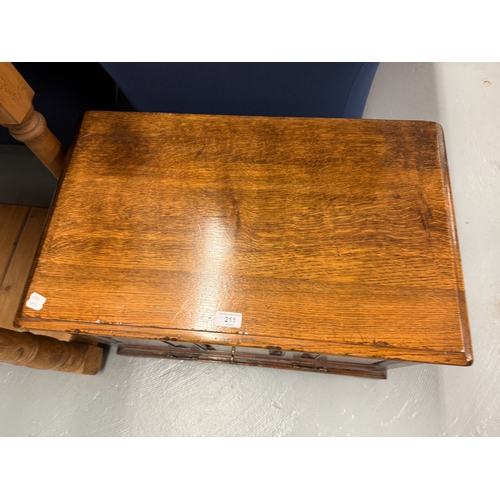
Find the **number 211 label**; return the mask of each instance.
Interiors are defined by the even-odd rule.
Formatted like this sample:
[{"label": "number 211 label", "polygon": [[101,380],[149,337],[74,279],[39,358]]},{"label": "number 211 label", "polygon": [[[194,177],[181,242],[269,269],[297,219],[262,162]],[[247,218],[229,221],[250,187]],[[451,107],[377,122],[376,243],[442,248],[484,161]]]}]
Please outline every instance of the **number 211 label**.
[{"label": "number 211 label", "polygon": [[242,314],[238,313],[232,312],[217,311],[215,317],[215,325],[218,326],[234,328],[240,328],[242,321]]}]

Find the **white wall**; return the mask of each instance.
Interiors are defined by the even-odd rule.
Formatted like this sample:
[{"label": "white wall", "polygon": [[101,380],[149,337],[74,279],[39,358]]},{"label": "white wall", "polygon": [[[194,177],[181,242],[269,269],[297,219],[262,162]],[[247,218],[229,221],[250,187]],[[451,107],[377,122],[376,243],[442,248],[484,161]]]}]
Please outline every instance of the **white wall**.
[{"label": "white wall", "polygon": [[383,64],[376,76],[365,112],[365,118],[423,119],[438,121],[444,128],[462,260],[475,359],[473,367],[462,369],[441,366],[437,371],[441,429],[441,435],[500,435],[500,118],[500,63],[442,63],[437,64]]},{"label": "white wall", "polygon": [[387,64],[380,64],[365,110],[365,118],[421,119],[439,121],[444,127],[463,263],[475,358],[474,366],[466,368],[421,365],[391,371],[387,381],[366,380],[339,376],[189,362],[116,357],[112,352],[102,373],[95,377],[86,377],[0,365],[0,435],[202,435],[261,436],[298,435],[367,436],[500,435],[500,226],[500,124],[500,64]]}]

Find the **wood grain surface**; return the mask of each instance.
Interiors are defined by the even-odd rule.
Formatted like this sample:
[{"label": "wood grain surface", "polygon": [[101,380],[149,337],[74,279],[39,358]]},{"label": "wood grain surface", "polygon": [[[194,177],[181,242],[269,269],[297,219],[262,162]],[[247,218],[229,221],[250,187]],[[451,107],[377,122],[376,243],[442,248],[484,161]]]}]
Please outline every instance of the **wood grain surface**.
[{"label": "wood grain surface", "polygon": [[[0,203],[0,327],[9,330],[25,331],[25,328],[15,328],[14,322],[18,306],[23,298],[27,280],[44,227],[47,216],[48,210],[44,208],[6,204]],[[94,336],[90,337],[57,331],[51,331],[43,330],[41,334],[65,341],[75,341],[97,345],[100,341]],[[31,329],[31,333],[38,333],[36,329]]]},{"label": "wood grain surface", "polygon": [[8,62],[0,62],[0,125],[6,126],[17,125],[21,123],[25,118],[31,107],[34,94],[32,89],[12,64]]},{"label": "wood grain surface", "polygon": [[0,328],[14,329],[14,321],[18,307],[23,295],[29,273],[44,226],[48,210],[44,208],[0,204]]},{"label": "wood grain surface", "polygon": [[30,211],[30,207],[26,206],[20,206],[4,204],[0,204],[0,283],[2,283],[9,266],[12,259]]},{"label": "wood grain surface", "polygon": [[[24,327],[96,334],[268,348],[346,356],[465,365],[472,362],[467,312],[443,138],[440,126],[431,122],[184,115],[137,113],[89,112],[84,118],[74,150],[58,192],[26,298],[34,291],[48,298],[40,312],[22,306],[17,320]],[[241,329],[215,326],[216,311],[242,313]]]}]

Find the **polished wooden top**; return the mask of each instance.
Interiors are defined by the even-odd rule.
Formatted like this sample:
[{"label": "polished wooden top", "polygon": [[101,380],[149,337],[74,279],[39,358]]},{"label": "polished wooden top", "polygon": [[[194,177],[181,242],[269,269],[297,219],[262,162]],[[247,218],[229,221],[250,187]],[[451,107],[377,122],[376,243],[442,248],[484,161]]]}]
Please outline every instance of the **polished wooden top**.
[{"label": "polished wooden top", "polygon": [[[424,362],[466,365],[472,361],[466,305],[441,126],[431,122],[184,115],[144,113],[88,112],[85,117],[51,214],[26,298],[35,292],[47,298],[39,312],[22,305],[18,322],[25,327],[109,335],[211,343]],[[216,326],[216,311],[241,313],[242,321],[240,328]]]}]

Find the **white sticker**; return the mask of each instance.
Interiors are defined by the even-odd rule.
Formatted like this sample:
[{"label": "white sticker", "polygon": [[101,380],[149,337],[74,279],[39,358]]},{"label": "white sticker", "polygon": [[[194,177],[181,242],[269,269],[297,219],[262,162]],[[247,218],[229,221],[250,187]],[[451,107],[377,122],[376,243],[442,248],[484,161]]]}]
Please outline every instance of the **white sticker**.
[{"label": "white sticker", "polygon": [[242,321],[242,314],[233,312],[229,312],[217,311],[215,317],[215,325],[218,326],[234,328],[240,328]]},{"label": "white sticker", "polygon": [[26,306],[37,311],[41,310],[46,301],[46,298],[39,294],[35,292],[33,292],[30,297],[26,304]]}]

